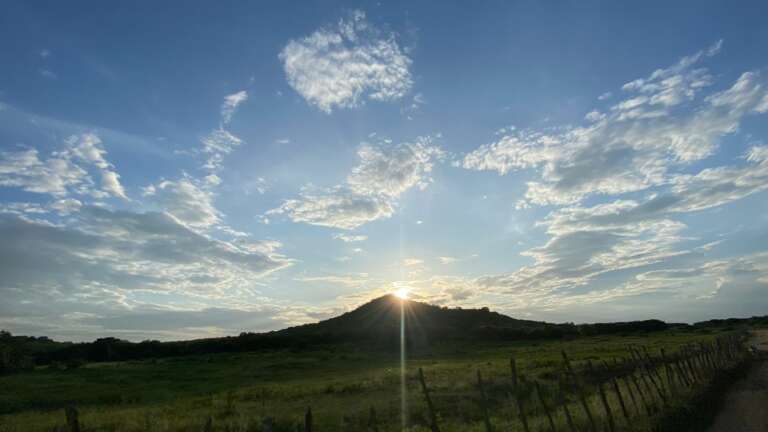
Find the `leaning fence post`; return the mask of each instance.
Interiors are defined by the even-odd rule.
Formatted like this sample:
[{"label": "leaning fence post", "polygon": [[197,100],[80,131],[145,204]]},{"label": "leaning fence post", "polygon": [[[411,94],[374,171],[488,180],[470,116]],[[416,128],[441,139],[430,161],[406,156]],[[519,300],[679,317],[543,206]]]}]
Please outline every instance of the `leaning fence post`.
[{"label": "leaning fence post", "polygon": [[573,371],[570,361],[564,349],[562,355],[568,372],[571,377],[576,385],[579,395],[580,402],[588,418],[592,432],[597,432],[597,428],[593,417],[590,409],[586,400],[583,387],[577,382],[577,378]]},{"label": "leaning fence post", "polygon": [[551,432],[556,432],[556,431],[553,419],[544,398],[538,381],[534,381],[535,388],[540,402],[544,410],[547,417]]},{"label": "leaning fence post", "polygon": [[486,432],[491,432],[493,431],[489,416],[488,407],[488,403],[483,385],[482,377],[480,372],[478,369],[477,373],[478,385],[481,397],[482,408],[484,419],[484,423]]},{"label": "leaning fence post", "polygon": [[430,427],[432,432],[439,432],[439,428],[437,420],[437,416],[432,402],[429,393],[425,380],[422,368],[419,368],[418,371],[420,384],[422,389],[429,412],[430,416]]},{"label": "leaning fence post", "polygon": [[642,403],[645,409],[648,416],[652,416],[652,412],[650,407],[640,386],[633,373],[630,373],[628,376],[635,388],[639,394]]},{"label": "leaning fence post", "polygon": [[627,409],[617,381],[615,378],[611,378],[611,382],[615,392],[616,392],[620,407],[625,418],[628,424],[630,423],[630,418],[629,413]]},{"label": "leaning fence post", "polygon": [[651,387],[648,383],[650,380],[653,390],[654,388],[665,406],[667,402],[666,396],[662,390],[657,383],[651,370],[649,361],[645,360],[639,350],[636,350],[637,357],[639,361],[640,365],[640,376],[646,386],[650,389]]},{"label": "leaning fence post", "polygon": [[513,356],[510,360],[510,365],[512,384],[512,388],[511,395],[516,401],[518,409],[520,420],[523,426],[524,432],[529,432],[529,428],[526,415],[524,409],[524,403],[522,398],[518,389],[518,377],[517,373],[516,362]]},{"label": "leaning fence post", "polygon": [[674,382],[673,372],[671,367],[666,356],[664,348],[660,348],[660,352],[663,364],[664,364],[665,371],[667,378],[670,395],[672,392],[676,392],[676,386]]},{"label": "leaning fence post", "polygon": [[[613,417],[612,412],[608,403],[606,395],[603,387],[603,383],[598,381],[597,386],[599,395],[605,412],[608,420],[609,429],[611,432],[615,432],[615,425]],[[595,375],[596,371],[592,364],[591,360],[587,362],[589,371]]]},{"label": "leaning fence post", "polygon": [[631,386],[627,378],[625,377],[623,378],[618,378],[617,381],[620,379],[623,380],[625,386],[628,392],[634,408],[637,413],[640,413],[640,408],[638,404]]},{"label": "leaning fence post", "polygon": [[267,417],[263,419],[262,424],[262,431],[265,432],[273,432],[274,422],[273,418],[271,417]]},{"label": "leaning fence post", "polygon": [[371,432],[378,432],[378,422],[375,409],[372,405],[369,414],[368,427],[368,431]]},{"label": "leaning fence post", "polygon": [[613,417],[612,412],[608,403],[606,395],[602,383],[597,383],[598,388],[600,397],[605,411],[608,419],[609,428],[611,432],[615,432],[615,425]]},{"label": "leaning fence post", "polygon": [[[559,402],[563,409],[566,419],[570,432],[578,432],[573,422],[573,418],[568,407],[568,403],[566,397],[561,385],[558,392],[559,398]],[[562,385],[562,380],[561,383]]]},{"label": "leaning fence post", "polygon": [[65,414],[69,432],[80,432],[79,418],[79,414],[77,410],[74,406],[68,406],[65,410]]},{"label": "leaning fence post", "polygon": [[312,414],[311,407],[308,407],[304,417],[304,431],[307,432],[312,432],[313,428],[313,418]]}]

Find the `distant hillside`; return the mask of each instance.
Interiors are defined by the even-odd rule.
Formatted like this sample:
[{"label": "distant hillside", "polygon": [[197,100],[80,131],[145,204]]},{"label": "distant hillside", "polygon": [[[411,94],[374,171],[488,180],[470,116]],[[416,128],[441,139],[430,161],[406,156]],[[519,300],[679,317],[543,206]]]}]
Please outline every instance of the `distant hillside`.
[{"label": "distant hillside", "polygon": [[272,337],[331,341],[336,342],[365,340],[380,343],[399,342],[401,326],[401,307],[404,312],[406,340],[413,344],[423,344],[438,340],[520,338],[559,336],[577,333],[576,326],[517,319],[491,311],[487,308],[475,309],[447,308],[409,300],[402,300],[392,295],[387,295],[371,301],[351,311],[336,317],[316,323],[289,328],[271,333]]},{"label": "distant hillside", "polygon": [[768,325],[768,317],[703,321],[691,326],[687,324],[668,324],[658,320],[587,324],[559,324],[517,319],[491,311],[487,308],[475,309],[447,308],[409,300],[404,302],[391,294],[371,301],[351,311],[327,320],[266,333],[245,333],[235,336],[172,342],[147,341],[135,343],[111,337],[101,338],[89,343],[56,342],[46,337],[16,336],[0,330],[0,374],[26,369],[36,364],[53,364],[59,367],[75,367],[84,361],[109,361],[274,349],[301,349],[326,345],[350,345],[396,352],[400,344],[401,304],[405,315],[406,342],[410,352],[427,350],[435,343],[448,342],[509,341],[528,339],[546,339],[607,334],[623,334],[660,331],[673,327],[683,330],[706,331],[711,327],[723,327]]}]

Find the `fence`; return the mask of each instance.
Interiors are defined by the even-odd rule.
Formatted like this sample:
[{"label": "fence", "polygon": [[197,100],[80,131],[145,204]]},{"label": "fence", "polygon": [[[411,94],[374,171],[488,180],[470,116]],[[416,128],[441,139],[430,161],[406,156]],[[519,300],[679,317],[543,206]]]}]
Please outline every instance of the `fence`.
[{"label": "fence", "polygon": [[[712,342],[684,346],[674,353],[668,353],[663,349],[653,354],[646,346],[628,345],[625,356],[595,365],[591,360],[577,364],[563,351],[560,371],[556,378],[556,385],[527,377],[519,373],[515,357],[510,359],[508,381],[505,386],[508,407],[515,418],[501,426],[492,420],[492,409],[487,392],[488,382],[477,372],[477,394],[484,432],[507,430],[569,432],[587,431],[592,432],[650,430],[653,425],[652,419],[670,409],[674,409],[677,399],[701,387],[722,371],[731,368],[746,356],[747,352],[742,338],[736,335],[720,336]],[[434,432],[441,432],[439,404],[435,401],[423,370],[419,367],[417,378],[427,410],[425,427]],[[67,426],[56,431],[81,432],[81,425],[76,407],[69,407],[65,410]],[[314,432],[312,408],[308,407],[301,423],[294,426],[297,432]],[[371,407],[365,424],[368,432],[378,432],[383,425],[378,420],[375,408]],[[263,419],[259,429],[263,432],[277,432],[275,420],[268,417]],[[342,417],[340,431],[349,432],[355,430],[351,419]],[[201,428],[205,432],[211,432],[214,428],[213,419],[209,416]]]}]

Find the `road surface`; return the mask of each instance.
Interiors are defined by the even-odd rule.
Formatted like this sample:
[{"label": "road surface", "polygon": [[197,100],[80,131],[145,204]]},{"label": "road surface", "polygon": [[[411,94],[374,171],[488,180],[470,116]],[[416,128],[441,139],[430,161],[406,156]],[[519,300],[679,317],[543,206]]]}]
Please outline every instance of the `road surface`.
[{"label": "road surface", "polygon": [[[713,425],[709,428],[707,432],[768,432],[768,360],[761,360],[752,368],[747,377],[734,384],[727,394],[723,409],[717,416]],[[763,353],[763,355],[768,355],[768,330],[755,331],[753,338],[750,343]]]}]

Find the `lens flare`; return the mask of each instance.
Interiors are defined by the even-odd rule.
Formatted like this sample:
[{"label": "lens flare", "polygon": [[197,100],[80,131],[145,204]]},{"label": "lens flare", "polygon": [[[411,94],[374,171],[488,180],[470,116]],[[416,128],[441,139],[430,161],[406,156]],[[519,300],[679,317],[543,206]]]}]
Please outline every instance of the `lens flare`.
[{"label": "lens flare", "polygon": [[[406,343],[405,339],[406,335],[405,323],[405,301],[400,301],[400,316],[401,320],[400,325],[400,362],[401,394],[401,414],[402,430],[405,430],[407,425],[407,394],[406,381]],[[407,290],[403,289],[400,289],[395,293],[399,298],[404,299],[407,297]],[[402,295],[397,294],[397,292],[402,292]]]},{"label": "lens flare", "polygon": [[399,298],[404,300],[408,299],[409,290],[406,288],[398,288],[394,293],[395,296]]}]

